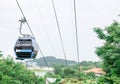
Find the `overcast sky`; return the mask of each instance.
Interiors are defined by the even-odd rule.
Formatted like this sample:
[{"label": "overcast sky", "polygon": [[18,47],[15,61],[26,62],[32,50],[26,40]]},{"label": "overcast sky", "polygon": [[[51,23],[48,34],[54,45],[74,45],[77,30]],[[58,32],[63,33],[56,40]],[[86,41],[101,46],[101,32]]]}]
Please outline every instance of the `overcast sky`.
[{"label": "overcast sky", "polygon": [[[98,27],[103,28],[107,26],[113,22],[113,20],[115,20],[120,21],[120,17],[118,17],[118,14],[120,14],[120,0],[76,0],[77,16],[78,25],[79,43],[80,61],[87,60],[98,61],[100,60],[95,53],[95,48],[98,46],[102,45],[102,41],[97,38],[97,36],[93,30],[94,27]],[[28,21],[39,44],[45,56],[55,56],[55,57],[64,59],[64,58],[60,42],[60,40],[57,28],[53,9],[52,5],[51,0],[18,0]],[[13,49],[16,41],[20,35],[19,32],[19,27],[20,23],[18,21],[22,16],[20,11],[17,5],[15,0],[0,0],[0,46],[0,50],[2,50],[5,55],[11,54],[14,58],[15,57]],[[64,46],[67,58],[68,59],[73,60],[77,60],[75,36],[74,19],[73,4],[73,0],[54,0],[55,5],[58,18],[62,36]],[[23,28],[22,32],[25,33],[29,33],[29,28],[25,25],[23,25]],[[41,57],[41,56],[40,52],[37,57]]]}]

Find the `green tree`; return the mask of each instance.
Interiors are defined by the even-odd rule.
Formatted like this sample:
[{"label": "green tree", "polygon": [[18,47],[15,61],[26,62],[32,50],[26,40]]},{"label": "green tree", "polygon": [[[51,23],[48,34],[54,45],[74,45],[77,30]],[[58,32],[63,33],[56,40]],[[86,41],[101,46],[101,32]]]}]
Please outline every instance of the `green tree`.
[{"label": "green tree", "polygon": [[97,68],[101,68],[102,66],[102,62],[94,62],[94,66]]},{"label": "green tree", "polygon": [[64,73],[66,77],[71,77],[75,76],[75,70],[69,67],[68,67],[64,69]]},{"label": "green tree", "polygon": [[[96,54],[102,59],[103,63],[103,68],[106,73],[105,78],[104,78],[107,83],[110,84],[119,84],[113,79],[116,78],[120,77],[120,24],[118,22],[114,21],[115,22],[110,25],[110,26],[103,28],[105,29],[98,28],[94,28],[94,31],[97,33],[98,37],[99,38],[103,40],[104,42],[103,46],[97,48],[96,50]],[[119,82],[120,80],[120,79],[118,80]]]},{"label": "green tree", "polygon": [[94,63],[91,61],[83,61],[79,64],[82,66],[94,66]]},{"label": "green tree", "polygon": [[62,65],[54,65],[54,70],[55,68],[54,73],[57,74],[62,74],[62,71],[64,70],[62,70],[64,66]]},{"label": "green tree", "polygon": [[94,72],[88,72],[90,73],[86,73],[86,77],[88,77],[89,79],[93,79],[91,78],[95,79],[96,77]]},{"label": "green tree", "polygon": [[[34,73],[28,70],[22,65],[20,63],[16,63],[10,58],[6,58],[8,59],[0,60],[0,84],[40,84],[40,81],[41,82],[42,82]],[[41,83],[42,84],[43,84],[45,83]]]}]

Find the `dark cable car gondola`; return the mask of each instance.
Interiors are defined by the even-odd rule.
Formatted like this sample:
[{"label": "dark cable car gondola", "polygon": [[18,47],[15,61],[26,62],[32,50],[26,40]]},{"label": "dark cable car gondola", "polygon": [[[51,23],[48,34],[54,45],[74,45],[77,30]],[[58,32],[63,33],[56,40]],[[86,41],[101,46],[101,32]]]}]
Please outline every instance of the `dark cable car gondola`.
[{"label": "dark cable car gondola", "polygon": [[21,21],[20,19],[21,24],[20,25],[20,33],[22,36],[21,38],[20,36],[16,42],[15,46],[14,47],[14,51],[17,58],[16,59],[24,60],[25,59],[32,59],[33,57],[33,59],[37,56],[38,50],[38,46],[35,40],[35,38],[30,35],[26,34],[22,34],[21,30],[22,26],[23,23],[27,21],[25,19],[24,17]]}]

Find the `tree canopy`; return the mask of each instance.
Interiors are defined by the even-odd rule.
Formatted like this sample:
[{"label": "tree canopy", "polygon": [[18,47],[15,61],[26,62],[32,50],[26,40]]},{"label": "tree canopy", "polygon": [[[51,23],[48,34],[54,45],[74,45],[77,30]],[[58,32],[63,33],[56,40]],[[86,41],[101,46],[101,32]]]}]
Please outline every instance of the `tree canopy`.
[{"label": "tree canopy", "polygon": [[[8,59],[4,59],[0,60],[0,84],[40,84],[41,81],[34,73],[28,70],[22,65],[20,63],[16,63],[10,58],[6,58]],[[42,83],[41,84],[45,84],[43,83]]]},{"label": "tree canopy", "polygon": [[[105,29],[98,28],[94,28],[94,30],[97,34],[99,39],[103,40],[104,42],[103,46],[99,47],[97,47],[96,52],[96,53],[102,60],[103,64],[103,68],[106,73],[104,82],[111,84],[115,83],[116,84],[118,84],[119,81],[120,83],[120,23],[115,21],[111,24],[111,25],[104,28]],[[119,79],[119,80],[117,80],[118,77]],[[116,82],[115,80],[116,80],[118,81]]]}]

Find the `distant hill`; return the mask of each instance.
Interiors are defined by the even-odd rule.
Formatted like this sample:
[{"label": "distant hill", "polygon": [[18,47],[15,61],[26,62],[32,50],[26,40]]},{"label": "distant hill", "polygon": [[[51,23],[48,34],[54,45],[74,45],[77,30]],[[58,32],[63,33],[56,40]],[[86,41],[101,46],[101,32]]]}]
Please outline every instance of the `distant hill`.
[{"label": "distant hill", "polygon": [[[32,61],[27,61],[27,62],[37,62],[37,63],[39,66],[48,66],[46,65],[45,60],[47,61],[48,64],[49,64],[49,66],[52,66],[56,64],[62,64],[62,65],[66,65],[65,60],[64,59],[58,59],[52,56],[44,57],[45,58],[42,57],[38,59],[32,60]],[[74,65],[74,64],[77,64],[77,62],[76,61],[72,61],[72,60],[67,60],[68,65]],[[44,59],[46,59],[44,60]]]}]

